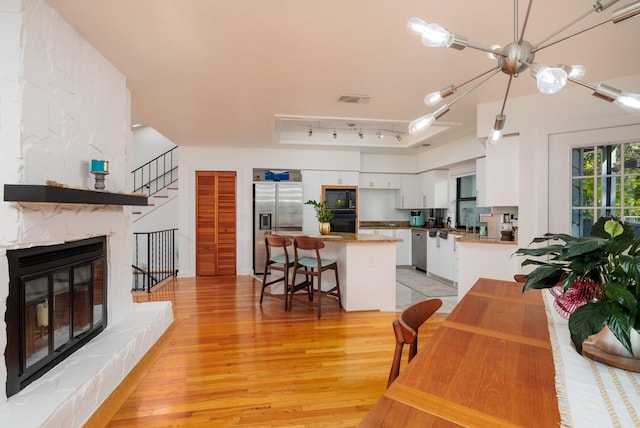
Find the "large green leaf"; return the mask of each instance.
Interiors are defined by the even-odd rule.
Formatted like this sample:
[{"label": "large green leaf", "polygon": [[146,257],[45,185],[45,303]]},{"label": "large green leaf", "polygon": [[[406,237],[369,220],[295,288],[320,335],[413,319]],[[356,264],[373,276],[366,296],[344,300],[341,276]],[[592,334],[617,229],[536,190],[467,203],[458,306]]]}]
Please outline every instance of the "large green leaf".
[{"label": "large green leaf", "polygon": [[618,259],[619,261],[619,266],[626,276],[633,278],[637,283],[640,282],[640,256],[620,255]]},{"label": "large green leaf", "polygon": [[596,250],[600,250],[606,248],[609,243],[606,239],[590,237],[588,238],[581,238],[571,243],[566,245],[559,259],[562,260],[566,260],[574,257],[581,256]]},{"label": "large green leaf", "polygon": [[611,301],[616,303],[622,307],[627,309],[626,313],[630,313],[635,316],[637,309],[638,303],[635,296],[624,286],[617,283],[608,283],[603,285],[604,291],[607,299]]},{"label": "large green leaf", "polygon": [[539,289],[550,288],[556,285],[561,279],[564,273],[564,271],[561,266],[553,264],[545,264],[539,266],[533,271],[527,275],[527,279],[523,287],[523,292],[532,289]]},{"label": "large green leaf", "polygon": [[620,222],[617,221],[613,219],[610,219],[605,222],[604,227],[604,231],[612,238],[614,238],[623,234],[624,230],[624,229]]},{"label": "large green leaf", "polygon": [[554,245],[550,245],[545,247],[533,248],[520,248],[513,254],[517,255],[540,256],[550,255],[548,254],[556,255],[561,253],[565,245],[556,244]]},{"label": "large green leaf", "polygon": [[616,338],[621,342],[627,351],[632,355],[634,354],[631,346],[630,337],[631,328],[633,327],[633,322],[631,317],[627,314],[620,310],[618,306],[614,304],[610,304],[610,316],[607,325]]},{"label": "large green leaf", "polygon": [[567,242],[567,243],[579,239],[579,238],[571,236],[571,235],[559,233],[546,233],[541,237],[537,237],[533,239],[532,243],[539,243],[551,240],[561,240]]},{"label": "large green leaf", "polygon": [[570,315],[568,324],[572,341],[578,353],[582,354],[582,346],[584,342],[589,336],[598,332],[606,325],[609,318],[610,312],[609,305],[605,302],[592,302],[579,307]]}]

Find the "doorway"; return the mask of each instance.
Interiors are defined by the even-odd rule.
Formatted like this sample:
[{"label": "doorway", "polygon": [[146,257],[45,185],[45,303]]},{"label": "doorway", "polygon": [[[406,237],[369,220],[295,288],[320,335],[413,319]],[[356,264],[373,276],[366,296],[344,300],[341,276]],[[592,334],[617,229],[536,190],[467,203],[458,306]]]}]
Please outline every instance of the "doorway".
[{"label": "doorway", "polygon": [[213,276],[236,275],[236,209],[236,172],[216,171],[196,171],[196,276]]}]

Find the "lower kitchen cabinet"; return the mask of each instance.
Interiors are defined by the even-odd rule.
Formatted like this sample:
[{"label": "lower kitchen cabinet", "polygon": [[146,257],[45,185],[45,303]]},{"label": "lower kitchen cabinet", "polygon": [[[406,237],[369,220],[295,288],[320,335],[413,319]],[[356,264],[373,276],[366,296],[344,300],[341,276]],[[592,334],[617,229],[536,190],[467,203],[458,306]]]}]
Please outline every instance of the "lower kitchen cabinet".
[{"label": "lower kitchen cabinet", "polygon": [[393,231],[395,237],[403,241],[397,244],[396,253],[396,265],[404,265],[408,266],[412,264],[411,257],[412,253],[411,242],[411,229],[397,229]]},{"label": "lower kitchen cabinet", "polygon": [[359,229],[358,233],[369,234],[377,234],[384,235],[400,239],[402,239],[402,242],[398,242],[396,248],[396,265],[409,266],[411,265],[411,229]]},{"label": "lower kitchen cabinet", "polygon": [[441,238],[438,233],[435,237],[429,236],[427,240],[427,272],[442,278],[453,282],[457,282],[457,248],[456,240],[461,235],[448,234],[447,239]]}]

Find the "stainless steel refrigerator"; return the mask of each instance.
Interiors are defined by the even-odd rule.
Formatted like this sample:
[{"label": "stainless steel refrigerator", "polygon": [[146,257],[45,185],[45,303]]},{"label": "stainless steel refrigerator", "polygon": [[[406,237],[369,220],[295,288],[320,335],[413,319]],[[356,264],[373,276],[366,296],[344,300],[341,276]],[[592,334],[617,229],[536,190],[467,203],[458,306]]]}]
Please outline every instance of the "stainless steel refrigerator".
[{"label": "stainless steel refrigerator", "polygon": [[279,231],[302,231],[303,193],[302,182],[260,182],[253,185],[254,238],[253,265],[255,274],[263,274],[266,256],[266,251],[264,243],[264,236],[266,232],[275,233]]}]

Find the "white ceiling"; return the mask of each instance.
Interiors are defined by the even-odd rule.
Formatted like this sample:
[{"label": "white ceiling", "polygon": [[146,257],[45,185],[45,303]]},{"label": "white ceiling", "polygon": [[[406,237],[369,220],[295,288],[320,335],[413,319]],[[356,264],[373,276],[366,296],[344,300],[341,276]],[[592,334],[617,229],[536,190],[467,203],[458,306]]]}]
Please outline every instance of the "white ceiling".
[{"label": "white ceiling", "polygon": [[[422,103],[425,94],[464,81],[496,65],[482,52],[468,48],[463,51],[424,47],[418,38],[406,32],[406,22],[412,15],[436,23],[481,45],[508,44],[513,40],[513,2],[505,0],[314,0],[186,0],[45,0],[125,75],[132,94],[132,112],[135,119],[151,126],[179,145],[269,147],[299,148],[330,144],[333,149],[356,147],[363,152],[417,154],[425,143],[433,147],[476,132],[475,104],[502,99],[508,78],[501,73],[454,105],[439,121],[450,127],[436,128],[432,137],[410,140],[406,133],[401,144],[394,138],[360,138],[348,123],[370,130],[381,128],[406,131],[406,123],[431,111]],[[584,64],[587,68],[586,82],[595,83],[639,73],[638,41],[640,37],[640,19],[636,18],[618,25],[608,24],[538,52],[536,62],[547,64]],[[541,0],[533,3],[525,38],[533,43],[590,9],[594,0]],[[510,96],[536,93],[535,82],[526,72],[512,84]],[[321,132],[314,132],[315,139],[307,135],[308,126],[318,123],[320,128],[344,128],[334,140],[331,129],[320,139]],[[339,96],[356,94],[372,97],[367,104],[339,103]],[[598,22],[630,1],[622,1],[600,14],[594,14],[584,22]],[[284,137],[284,144],[278,143],[278,129],[302,128],[301,135]],[[585,102],[603,102],[593,97],[585,88]],[[524,17],[528,2],[520,2],[520,20]],[[639,93],[640,88],[620,88]]]}]

